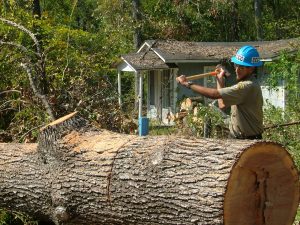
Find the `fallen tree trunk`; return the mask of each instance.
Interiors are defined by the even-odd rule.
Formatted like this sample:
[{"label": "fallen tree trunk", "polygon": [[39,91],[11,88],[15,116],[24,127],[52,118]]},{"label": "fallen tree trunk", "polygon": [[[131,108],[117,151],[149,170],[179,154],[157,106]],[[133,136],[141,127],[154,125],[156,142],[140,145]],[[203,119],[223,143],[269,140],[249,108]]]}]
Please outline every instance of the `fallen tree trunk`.
[{"label": "fallen tree trunk", "polygon": [[198,139],[170,136],[153,136],[141,137],[114,133],[104,130],[98,130],[90,126],[76,114],[71,114],[52,123],[42,129],[38,144],[12,144],[0,143],[0,207],[24,212],[38,219],[53,221],[57,224],[77,225],[140,224],[150,225],[161,224],[173,224],[192,225],[197,224],[254,225],[287,225],[293,223],[299,201],[299,179],[297,170],[292,159],[285,148],[275,143],[249,140],[226,140]]}]

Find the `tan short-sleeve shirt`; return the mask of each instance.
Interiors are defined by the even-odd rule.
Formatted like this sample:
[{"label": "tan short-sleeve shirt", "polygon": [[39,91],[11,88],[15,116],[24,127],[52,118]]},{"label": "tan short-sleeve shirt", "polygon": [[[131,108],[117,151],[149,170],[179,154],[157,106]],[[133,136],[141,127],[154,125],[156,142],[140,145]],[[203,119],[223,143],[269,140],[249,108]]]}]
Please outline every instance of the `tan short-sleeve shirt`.
[{"label": "tan short-sleeve shirt", "polygon": [[231,106],[231,121],[229,127],[231,134],[239,138],[244,138],[260,134],[263,132],[263,108],[262,110],[263,103],[263,99],[261,90],[260,86],[254,77],[248,79],[240,82],[233,86],[220,89],[219,88],[219,92],[222,97],[225,106]]}]

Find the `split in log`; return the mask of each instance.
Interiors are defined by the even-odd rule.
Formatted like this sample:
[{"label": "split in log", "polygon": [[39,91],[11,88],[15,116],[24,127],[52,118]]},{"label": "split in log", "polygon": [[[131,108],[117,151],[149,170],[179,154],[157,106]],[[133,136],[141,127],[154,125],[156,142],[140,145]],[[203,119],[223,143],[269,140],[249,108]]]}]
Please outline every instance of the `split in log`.
[{"label": "split in log", "polygon": [[188,138],[175,136],[150,136],[142,137],[115,133],[104,130],[98,130],[92,127],[77,114],[71,114],[44,127],[41,131],[38,144],[18,144],[0,143],[0,207],[27,213],[37,219],[47,220],[66,225],[107,225],[111,224],[166,225],[201,225],[292,225],[299,202],[299,181],[298,172],[291,157],[284,147],[276,143],[251,140],[221,140]]}]

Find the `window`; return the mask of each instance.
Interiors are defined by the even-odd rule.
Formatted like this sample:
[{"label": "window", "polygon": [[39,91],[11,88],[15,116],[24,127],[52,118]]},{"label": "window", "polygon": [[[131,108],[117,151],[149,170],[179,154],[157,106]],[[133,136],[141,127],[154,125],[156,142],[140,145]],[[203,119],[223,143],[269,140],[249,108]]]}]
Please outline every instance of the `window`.
[{"label": "window", "polygon": [[[218,87],[217,86],[216,80],[214,76],[209,76],[205,78],[204,79],[204,86],[214,88]],[[216,66],[204,66],[204,73],[206,73],[214,71],[216,68]]]}]

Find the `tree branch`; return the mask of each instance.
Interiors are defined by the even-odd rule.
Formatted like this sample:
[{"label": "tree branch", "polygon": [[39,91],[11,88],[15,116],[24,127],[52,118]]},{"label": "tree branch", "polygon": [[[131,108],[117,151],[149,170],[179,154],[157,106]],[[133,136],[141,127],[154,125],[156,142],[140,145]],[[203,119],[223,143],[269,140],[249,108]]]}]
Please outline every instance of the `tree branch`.
[{"label": "tree branch", "polygon": [[[36,54],[35,52],[28,50],[25,46],[12,42],[7,42],[0,40],[0,45],[7,45],[15,47],[21,50],[22,50],[22,52],[26,53],[30,53],[30,52],[34,54]],[[37,56],[39,56],[38,54]]]},{"label": "tree branch", "polygon": [[0,95],[12,92],[21,93],[21,91],[17,90],[8,90],[0,92]]},{"label": "tree branch", "polygon": [[12,102],[19,101],[24,103],[28,103],[22,100],[9,100],[5,102],[1,105],[0,104],[0,109],[4,109],[5,106]]},{"label": "tree branch", "polygon": [[55,118],[51,108],[46,98],[46,96],[41,94],[37,89],[33,81],[32,76],[32,72],[31,68],[27,65],[23,63],[21,63],[21,65],[26,71],[30,82],[31,88],[32,88],[34,93],[42,102],[46,110],[46,111],[52,120],[56,119]]},{"label": "tree branch", "polygon": [[269,129],[282,127],[294,125],[300,124],[300,121],[294,121],[296,122],[292,122],[281,124],[268,126],[264,128],[265,130]]},{"label": "tree branch", "polygon": [[[41,101],[45,108],[47,113],[53,121],[55,118],[53,112],[49,104],[45,95],[41,94],[33,80],[32,71],[31,66],[35,69],[36,73],[40,75],[40,79],[45,81],[45,63],[44,56],[41,50],[41,47],[38,40],[32,32],[23,26],[12,21],[0,17],[0,21],[4,23],[14,27],[24,32],[29,35],[35,44],[36,50],[37,51],[33,53],[37,56],[36,63],[32,63],[29,56],[25,56],[28,61],[27,63],[21,63],[21,65],[25,70],[27,73],[30,82],[31,88],[32,88],[34,93]],[[27,48],[22,45],[11,42],[8,42],[0,41],[0,44],[4,44],[9,45],[16,47],[26,53],[30,52]]]},{"label": "tree branch", "polygon": [[17,111],[17,109],[13,108],[4,108],[6,109],[0,110],[0,113],[3,112],[11,110],[12,111]]},{"label": "tree branch", "polygon": [[42,57],[42,54],[41,50],[40,45],[37,39],[33,33],[23,26],[12,21],[5,19],[1,17],[0,16],[0,21],[2,21],[2,22],[14,27],[19,28],[17,29],[21,30],[29,35],[34,42],[36,47],[37,53],[40,56],[38,57]]}]

